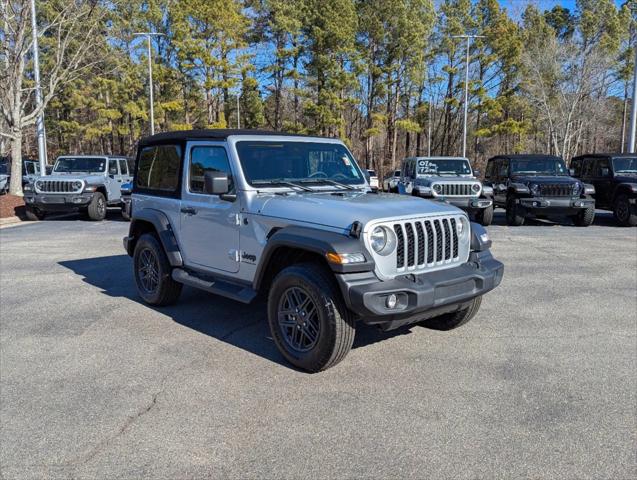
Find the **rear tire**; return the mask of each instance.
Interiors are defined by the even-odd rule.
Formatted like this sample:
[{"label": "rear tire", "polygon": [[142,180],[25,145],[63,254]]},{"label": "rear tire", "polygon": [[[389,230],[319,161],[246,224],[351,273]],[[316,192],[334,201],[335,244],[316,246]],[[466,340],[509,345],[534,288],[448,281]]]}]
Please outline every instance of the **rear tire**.
[{"label": "rear tire", "polygon": [[575,215],[572,218],[574,224],[579,227],[587,227],[593,224],[595,216],[595,211],[594,207],[589,207],[579,212]]},{"label": "rear tire", "polygon": [[515,202],[515,198],[512,197],[507,200],[506,209],[506,221],[509,226],[522,226],[525,221],[525,217],[521,207]]},{"label": "rear tire", "polygon": [[614,203],[614,215],[618,223],[622,226],[630,227],[637,226],[637,215],[631,213],[631,207],[628,196],[624,194],[620,194],[622,195],[618,195]]},{"label": "rear tire", "polygon": [[446,331],[454,329],[463,325],[473,318],[479,310],[481,305],[482,295],[473,299],[469,307],[459,311],[445,314],[424,321],[420,325],[433,329]]},{"label": "rear tire", "polygon": [[488,226],[492,224],[494,213],[494,209],[493,205],[488,207],[477,212],[475,216],[477,222],[484,226]]},{"label": "rear tire", "polygon": [[303,370],[313,373],[328,369],[341,361],[351,349],[355,334],[355,323],[351,314],[344,305],[341,295],[330,273],[323,266],[312,263],[303,263],[285,268],[274,279],[268,298],[268,320],[273,340],[283,356],[293,365]]},{"label": "rear tire", "polygon": [[104,196],[101,192],[96,192],[88,206],[87,213],[90,220],[96,221],[100,221],[104,219],[106,215],[106,200]]},{"label": "rear tire", "polygon": [[176,302],[180,295],[183,285],[171,279],[172,269],[162,246],[154,234],[144,234],[137,240],[133,257],[135,281],[139,295],[146,303],[156,306],[164,306]]},{"label": "rear tire", "polygon": [[27,207],[25,211],[26,218],[31,221],[35,221],[44,220],[46,216],[46,213],[36,208]]}]

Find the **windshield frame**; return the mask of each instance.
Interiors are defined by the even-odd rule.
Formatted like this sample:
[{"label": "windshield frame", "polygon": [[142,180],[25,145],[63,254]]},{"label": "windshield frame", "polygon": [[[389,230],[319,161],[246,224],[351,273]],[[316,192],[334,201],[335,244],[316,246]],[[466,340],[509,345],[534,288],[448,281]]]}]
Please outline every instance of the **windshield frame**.
[{"label": "windshield frame", "polygon": [[[470,161],[466,158],[442,157],[430,157],[428,158],[416,158],[416,177],[445,176],[473,176],[473,169]],[[437,162],[456,162],[460,165],[463,164],[468,166],[469,172],[460,172],[456,171],[452,172],[448,171],[441,171],[439,170],[421,173],[420,169],[424,168],[420,163],[422,162],[429,162],[435,164],[438,168]]]},{"label": "windshield frame", "polygon": [[[228,142],[232,148],[233,155],[240,168],[241,175],[244,188],[261,191],[274,190],[286,190],[299,191],[287,185],[266,185],[267,179],[252,179],[248,177],[244,162],[239,153],[239,143],[261,143],[265,144],[296,143],[325,144],[326,148],[338,146],[343,149],[357,174],[357,179],[352,178],[347,180],[358,181],[355,183],[344,182],[340,177],[336,179],[320,177],[312,178],[308,177],[294,178],[275,178],[269,179],[300,183],[305,187],[309,187],[316,192],[337,190],[342,191],[345,190],[334,185],[329,185],[326,181],[335,181],[344,183],[356,190],[368,188],[369,186],[363,171],[354,156],[344,143],[336,139],[317,137],[309,137],[289,135],[237,135],[228,137]],[[315,184],[310,180],[317,180]]]},{"label": "windshield frame", "polygon": [[[528,158],[514,158],[509,160],[509,171],[510,175],[527,175],[538,176],[542,175],[557,176],[570,176],[569,170],[563,159],[546,156],[548,157]],[[531,162],[534,161],[554,161],[554,167],[553,171],[540,171],[518,170],[514,169],[514,165],[518,164],[518,162]],[[557,165],[561,165],[563,167],[563,171],[561,174],[558,170]]]},{"label": "windshield frame", "polygon": [[[96,174],[102,174],[108,172],[108,158],[101,156],[62,156],[57,158],[53,168],[52,173],[73,173]],[[70,159],[85,159],[100,160],[104,161],[104,168],[101,170],[65,170],[61,171],[57,170],[61,160],[67,160]]]},{"label": "windshield frame", "polygon": [[633,173],[637,173],[637,168],[636,170],[632,170],[618,169],[616,167],[615,161],[617,160],[621,161],[622,160],[627,160],[627,159],[635,161],[637,167],[637,155],[633,156],[611,157],[611,163],[613,171],[616,174],[628,173],[632,174]]}]

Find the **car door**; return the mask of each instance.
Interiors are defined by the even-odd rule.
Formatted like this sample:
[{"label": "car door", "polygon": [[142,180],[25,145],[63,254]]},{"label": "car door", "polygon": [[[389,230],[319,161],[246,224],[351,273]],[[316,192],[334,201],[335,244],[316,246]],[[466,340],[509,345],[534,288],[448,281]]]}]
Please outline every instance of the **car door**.
[{"label": "car door", "polygon": [[[212,195],[204,193],[204,175],[206,171],[219,171],[227,173],[230,179],[232,178],[228,152],[223,142],[191,142],[187,145],[180,211],[180,239],[185,261],[188,266],[214,271],[237,272],[240,265],[239,251],[240,201],[236,198],[232,201],[224,200],[218,195]],[[233,185],[230,192],[234,191]]]},{"label": "car door", "polygon": [[608,158],[596,158],[595,162],[593,182],[592,182],[595,187],[595,198],[597,203],[601,206],[609,206],[611,203],[612,179],[612,173],[610,167],[610,162]]},{"label": "car door", "polygon": [[493,186],[494,190],[494,197],[497,204],[502,206],[506,205],[507,197],[507,192],[509,180],[508,175],[508,159],[499,158],[495,160],[494,172],[495,170],[495,181]]},{"label": "car door", "polygon": [[106,181],[106,186],[108,197],[109,202],[119,200],[120,196],[121,178],[117,159],[108,159],[108,167]]},{"label": "car door", "polygon": [[118,159],[121,178],[121,183],[126,183],[131,181],[132,179],[132,172],[129,171],[127,159]]}]

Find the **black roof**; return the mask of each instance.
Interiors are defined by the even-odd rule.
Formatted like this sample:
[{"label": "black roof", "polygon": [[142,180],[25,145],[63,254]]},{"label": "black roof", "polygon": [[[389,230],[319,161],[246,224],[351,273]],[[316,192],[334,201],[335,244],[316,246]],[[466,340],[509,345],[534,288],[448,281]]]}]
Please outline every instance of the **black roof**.
[{"label": "black roof", "polygon": [[223,140],[230,136],[243,135],[283,136],[295,136],[308,137],[307,135],[252,129],[200,129],[196,130],[190,130],[163,132],[140,139],[140,146],[145,145],[150,145],[159,143],[174,142],[182,142],[188,140],[199,140],[204,139]]},{"label": "black roof", "polygon": [[636,157],[637,153],[596,153],[592,154],[583,154],[572,158],[582,158],[586,157],[599,158],[609,158]]},{"label": "black roof", "polygon": [[521,160],[540,159],[545,158],[560,159],[562,158],[554,155],[544,154],[505,154],[501,155],[497,155],[489,159],[503,158],[511,160]]}]

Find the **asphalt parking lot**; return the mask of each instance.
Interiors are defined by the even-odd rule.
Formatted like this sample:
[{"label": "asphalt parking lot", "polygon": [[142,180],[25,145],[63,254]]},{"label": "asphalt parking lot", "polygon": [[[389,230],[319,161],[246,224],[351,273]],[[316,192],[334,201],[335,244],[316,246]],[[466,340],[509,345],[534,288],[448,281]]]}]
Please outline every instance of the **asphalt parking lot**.
[{"label": "asphalt parking lot", "polygon": [[434,331],[418,326],[386,334],[369,327],[359,328],[354,348],[341,365],[314,376],[291,369],[284,361],[269,336],[263,305],[247,306],[187,288],[178,306],[154,310],[139,302],[133,283],[130,261],[120,243],[129,226],[114,214],[101,223],[84,222],[73,217],[0,229],[0,465],[2,478],[472,478],[631,479],[637,477],[637,229],[616,228],[609,214],[600,215],[592,228],[580,228],[549,222],[534,222],[519,228],[507,228],[499,211],[491,231],[494,254],[507,265],[502,287],[486,296],[480,313],[472,322],[453,332]]}]

